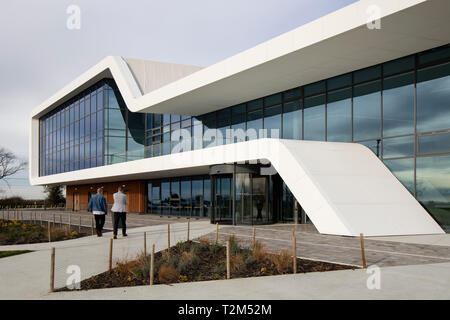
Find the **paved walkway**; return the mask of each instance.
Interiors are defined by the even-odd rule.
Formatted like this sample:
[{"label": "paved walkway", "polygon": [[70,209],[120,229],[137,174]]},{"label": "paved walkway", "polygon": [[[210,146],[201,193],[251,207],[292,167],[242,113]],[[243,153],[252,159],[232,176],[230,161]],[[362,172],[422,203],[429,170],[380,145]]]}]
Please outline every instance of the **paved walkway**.
[{"label": "paved walkway", "polygon": [[[54,220],[58,226],[61,222],[66,225],[69,223],[69,215],[71,224],[76,228],[81,221],[81,227],[86,227],[91,228],[93,221],[93,217],[91,213],[86,211],[79,211],[75,212],[69,211],[47,210],[40,210],[36,211],[32,210],[24,210],[19,212],[18,210],[17,219],[22,220],[22,214],[25,221],[35,220],[39,224],[42,220],[44,224],[49,221],[53,224]],[[159,216],[151,214],[143,214],[127,213],[127,228],[131,228],[181,222],[187,222],[188,219],[184,217],[170,216]],[[112,230],[112,215],[108,213],[105,223],[105,229]],[[210,221],[210,218],[192,218],[191,221]],[[7,216],[7,212],[1,211],[0,214],[0,220]],[[14,216],[14,211],[10,211],[9,214],[12,220]]]},{"label": "paved walkway", "polygon": [[242,300],[315,299],[450,299],[450,263],[388,267],[380,268],[380,289],[368,289],[367,282],[369,275],[364,269],[309,273],[303,274],[249,278],[163,285],[132,287],[58,293],[44,296],[44,299],[145,299],[153,300],[160,299]]},{"label": "paved walkway", "polygon": [[[24,245],[0,246],[0,251],[7,250],[34,250],[34,252],[0,259],[0,299],[39,299],[46,295],[49,290],[50,248],[55,247],[56,254],[55,271],[55,288],[63,287],[68,276],[66,272],[68,266],[77,265],[81,268],[81,280],[108,270],[108,265],[109,240],[113,234],[105,232],[104,237],[91,236],[67,241]],[[144,250],[144,232],[147,232],[147,245],[148,251],[151,244],[155,244],[155,250],[159,251],[167,248],[167,225],[157,225],[130,229],[127,238],[120,238],[113,242],[113,257],[115,261],[119,259],[131,259]],[[191,222],[190,237],[198,237],[212,231],[216,228],[208,222]],[[186,238],[187,223],[176,223],[171,225],[171,245]]]},{"label": "paved walkway", "polygon": [[[389,241],[364,239],[365,253],[367,265],[389,266],[423,264],[450,262],[450,246],[441,246],[416,243],[408,243]],[[362,265],[360,238],[326,235],[309,232],[297,231],[295,231],[297,246],[297,256],[310,259],[325,261],[358,266]],[[256,239],[261,242],[269,251],[276,252],[284,249],[292,251],[292,243],[291,232],[295,226],[283,224],[284,225],[276,225],[272,228],[269,226],[255,227]],[[230,235],[234,235],[239,243],[248,247],[251,243],[253,228],[241,226],[221,226],[219,234],[219,242],[224,243]],[[206,235],[210,240],[215,240],[215,232]]]},{"label": "paved walkway", "polygon": [[[380,266],[382,271],[382,290],[368,290],[366,284],[368,276],[365,270],[348,270],[319,273],[228,280],[128,288],[119,288],[76,292],[48,294],[49,284],[50,247],[56,247],[55,288],[63,287],[68,276],[66,270],[69,265],[78,265],[81,269],[81,279],[107,271],[110,233],[105,233],[105,237],[99,238],[92,236],[61,242],[6,246],[0,246],[0,250],[34,250],[34,252],[0,259],[0,299],[181,299],[281,299],[383,299],[387,298],[404,299],[450,299],[450,246],[442,245],[446,240],[440,240],[441,245],[428,245],[431,236],[421,241],[412,237],[409,243],[392,241],[365,239],[367,264]],[[297,256],[306,258],[355,265],[361,265],[359,238],[323,235],[296,227],[297,249]],[[147,231],[147,249],[154,242],[157,251],[167,248],[167,220],[152,216],[149,221],[155,221],[154,225],[128,229],[129,238],[120,238],[114,241],[114,260],[132,258],[143,249],[143,234]],[[256,238],[272,251],[291,248],[291,231],[294,225],[277,225],[256,227]],[[219,240],[223,242],[231,235],[235,235],[238,241],[248,246],[251,242],[252,227],[219,226]],[[191,238],[206,236],[215,239],[215,226],[206,221],[191,221]],[[170,221],[184,221],[171,224],[171,245],[186,238],[186,219],[174,219]]]}]

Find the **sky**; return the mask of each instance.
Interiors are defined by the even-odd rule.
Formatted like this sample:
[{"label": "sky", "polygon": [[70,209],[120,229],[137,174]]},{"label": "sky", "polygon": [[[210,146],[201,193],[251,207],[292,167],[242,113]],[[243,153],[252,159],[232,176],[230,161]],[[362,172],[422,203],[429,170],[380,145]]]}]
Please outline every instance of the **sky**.
[{"label": "sky", "polygon": [[[0,146],[8,149],[24,160],[28,159],[29,116],[32,110],[64,86],[108,55],[202,66],[208,66],[357,1],[355,0],[189,0],[130,0],[124,1],[96,0],[42,0],[36,1],[24,0],[0,1]],[[26,199],[39,199],[44,197],[41,187],[31,187],[28,180],[28,171],[24,170],[9,179],[10,188],[0,180],[0,197],[18,195]],[[67,10],[72,4],[80,8],[80,29],[69,29],[66,24],[71,15]]]}]

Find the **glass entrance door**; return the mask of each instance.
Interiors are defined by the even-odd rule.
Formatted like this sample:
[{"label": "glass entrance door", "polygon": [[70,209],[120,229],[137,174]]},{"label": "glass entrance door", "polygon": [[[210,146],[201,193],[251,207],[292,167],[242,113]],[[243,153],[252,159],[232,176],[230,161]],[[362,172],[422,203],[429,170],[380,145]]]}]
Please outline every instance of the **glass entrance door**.
[{"label": "glass entrance door", "polygon": [[214,217],[216,222],[227,223],[232,223],[232,175],[216,176],[215,178],[214,191]]},{"label": "glass entrance door", "polygon": [[253,220],[253,224],[264,224],[268,223],[267,197],[267,177],[253,177],[252,182],[252,202]]},{"label": "glass entrance door", "polygon": [[252,224],[252,213],[251,208],[252,204],[251,195],[251,177],[249,173],[238,173],[235,175],[236,179],[236,184],[235,189],[236,195],[235,202],[236,200],[235,209],[235,224]]}]

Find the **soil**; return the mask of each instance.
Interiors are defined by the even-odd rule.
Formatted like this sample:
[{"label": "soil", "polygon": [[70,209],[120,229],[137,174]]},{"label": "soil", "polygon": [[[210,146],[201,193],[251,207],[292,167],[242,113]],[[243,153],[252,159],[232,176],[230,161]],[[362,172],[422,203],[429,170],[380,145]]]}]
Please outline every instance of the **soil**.
[{"label": "soil", "polygon": [[[220,244],[214,245],[189,241],[178,244],[170,249],[169,254],[166,250],[155,254],[155,263],[154,284],[164,284],[199,281],[226,279],[226,248]],[[119,262],[111,272],[105,272],[82,281],[81,290],[149,285],[149,271],[148,262],[151,257],[142,255],[133,261]],[[231,257],[241,256],[240,261],[232,263],[231,278],[239,278],[288,274],[293,274],[292,257],[285,255],[285,261],[283,270],[279,271],[274,263],[280,255],[269,253],[263,254],[263,258],[256,262],[253,252],[248,249],[243,249],[235,245],[231,247]],[[297,258],[297,273],[334,271],[332,270],[358,269],[356,267],[303,259]],[[159,269],[162,264],[171,265],[176,275],[172,280],[161,282],[159,278]],[[180,264],[186,252],[195,252],[196,260],[180,271]],[[56,291],[70,291],[66,287]]]}]

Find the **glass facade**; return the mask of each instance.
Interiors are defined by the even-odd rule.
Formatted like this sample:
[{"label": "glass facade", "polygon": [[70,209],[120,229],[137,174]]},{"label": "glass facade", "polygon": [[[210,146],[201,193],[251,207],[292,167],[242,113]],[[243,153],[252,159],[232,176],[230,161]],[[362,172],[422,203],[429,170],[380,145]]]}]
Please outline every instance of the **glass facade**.
[{"label": "glass facade", "polygon": [[105,79],[74,97],[66,103],[44,116],[40,118],[39,143],[39,152],[40,156],[39,171],[40,176],[44,176],[95,167],[143,158],[145,141],[145,115],[140,113],[133,113],[128,110],[114,82],[110,80]]},{"label": "glass facade", "polygon": [[[135,114],[128,112],[113,84],[100,86],[60,108],[67,117],[62,120],[69,133],[60,134],[61,122],[53,112],[41,120],[41,176],[95,166],[180,152],[265,137],[305,140],[351,142],[363,144],[373,151],[405,186],[429,211],[444,228],[449,228],[450,202],[448,191],[450,187],[450,179],[439,179],[439,173],[444,177],[450,165],[446,159],[450,153],[450,45],[438,48],[278,93],[217,111],[194,117],[177,115]],[[163,186],[161,181],[158,210],[168,210],[185,215],[183,195],[178,201],[168,191],[173,187],[167,183]],[[92,105],[92,97],[101,92],[100,104],[85,110],[82,116],[75,111],[82,100]],[[81,137],[76,123],[82,118],[90,118],[83,123],[92,127],[96,124],[95,131],[85,129],[85,136]],[[227,129],[234,129],[233,136],[227,135]],[[282,199],[291,199],[287,192]],[[57,136],[69,138],[62,141]],[[72,119],[72,104],[74,111]]]},{"label": "glass facade", "polygon": [[188,177],[152,180],[147,183],[147,213],[157,214],[163,216],[168,216],[173,215],[187,217],[209,217],[211,208],[211,188],[209,176],[192,176]]}]

